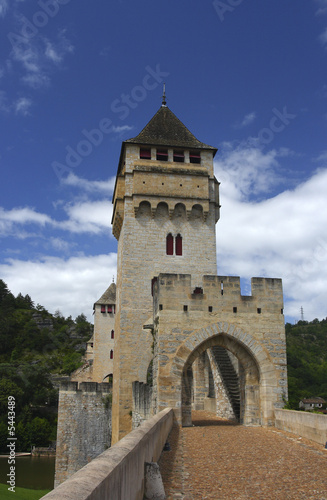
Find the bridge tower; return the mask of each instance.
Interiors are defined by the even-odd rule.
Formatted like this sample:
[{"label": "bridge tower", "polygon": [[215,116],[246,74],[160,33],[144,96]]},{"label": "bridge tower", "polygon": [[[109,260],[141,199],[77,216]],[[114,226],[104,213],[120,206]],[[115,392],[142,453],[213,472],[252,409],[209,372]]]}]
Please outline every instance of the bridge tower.
[{"label": "bridge tower", "polygon": [[123,142],[122,146],[113,198],[113,233],[118,242],[117,288],[116,309],[112,421],[112,445],[132,429],[131,411],[132,407],[132,384],[135,380],[146,382],[147,372],[153,353],[153,340],[150,329],[145,328],[153,322],[153,278],[161,273],[192,274],[192,288],[201,287],[203,274],[215,275],[217,271],[215,225],[219,218],[219,184],[214,176],[213,161],[217,149],[199,141],[167,106],[164,94],[162,105],[145,127],[136,137]]}]

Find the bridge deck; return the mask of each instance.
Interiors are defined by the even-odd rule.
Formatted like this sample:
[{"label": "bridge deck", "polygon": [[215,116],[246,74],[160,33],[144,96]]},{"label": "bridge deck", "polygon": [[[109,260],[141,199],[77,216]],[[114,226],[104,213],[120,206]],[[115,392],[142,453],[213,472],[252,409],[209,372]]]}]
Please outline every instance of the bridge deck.
[{"label": "bridge deck", "polygon": [[171,451],[163,452],[159,463],[168,500],[178,499],[189,500],[207,499],[218,500],[289,500],[312,499],[327,500],[327,450],[315,443],[278,430],[258,427],[245,427],[231,424],[207,412],[198,411],[192,413],[194,427],[182,428],[174,427],[169,437]]}]

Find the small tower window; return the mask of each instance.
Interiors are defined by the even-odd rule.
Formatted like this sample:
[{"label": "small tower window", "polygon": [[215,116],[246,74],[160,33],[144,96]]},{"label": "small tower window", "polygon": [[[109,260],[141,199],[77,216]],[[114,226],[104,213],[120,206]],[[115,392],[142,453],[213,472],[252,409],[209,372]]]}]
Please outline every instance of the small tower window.
[{"label": "small tower window", "polygon": [[199,164],[201,163],[201,159],[200,152],[198,151],[190,151],[190,163],[194,163]]},{"label": "small tower window", "polygon": [[110,350],[110,359],[113,359],[113,350]]},{"label": "small tower window", "polygon": [[185,160],[184,155],[184,151],[180,150],[174,150],[173,153],[173,161],[176,162],[184,162]]},{"label": "small tower window", "polygon": [[147,159],[151,160],[151,149],[149,148],[140,148],[140,159]]},{"label": "small tower window", "polygon": [[101,313],[105,313],[106,312],[106,308],[105,305],[101,305]]},{"label": "small tower window", "polygon": [[166,254],[169,255],[173,255],[174,245],[174,239],[171,233],[170,232],[167,236],[166,241]]},{"label": "small tower window", "polygon": [[176,255],[181,256],[182,254],[182,237],[179,233],[176,237],[175,246],[175,251]]},{"label": "small tower window", "polygon": [[108,313],[112,313],[113,312],[113,308],[112,305],[108,305]]},{"label": "small tower window", "polygon": [[158,149],[157,152],[156,159],[160,161],[168,161],[168,150],[166,149]]},{"label": "small tower window", "polygon": [[114,330],[111,330],[111,339],[114,339]]}]

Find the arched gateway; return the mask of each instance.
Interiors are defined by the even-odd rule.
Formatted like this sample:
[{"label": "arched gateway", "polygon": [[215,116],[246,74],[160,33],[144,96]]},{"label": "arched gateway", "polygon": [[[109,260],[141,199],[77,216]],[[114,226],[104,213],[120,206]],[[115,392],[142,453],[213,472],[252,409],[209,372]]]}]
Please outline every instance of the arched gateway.
[{"label": "arched gateway", "polygon": [[[190,369],[203,353],[210,351],[219,346],[231,353],[238,364],[238,377],[240,392],[240,408],[239,421],[247,425],[274,425],[274,408],[283,406],[287,393],[286,362],[283,316],[281,312],[282,291],[280,280],[257,278],[252,280],[253,296],[236,295],[238,279],[234,278],[211,276],[203,276],[204,286],[200,293],[191,293],[191,277],[187,275],[160,275],[155,284],[155,317],[154,397],[154,412],[159,411],[168,406],[174,408],[177,420],[181,425],[191,425],[192,383]],[[221,296],[221,285],[223,281],[225,293]],[[220,317],[227,321],[216,321]],[[222,379],[223,390],[226,384]]]}]

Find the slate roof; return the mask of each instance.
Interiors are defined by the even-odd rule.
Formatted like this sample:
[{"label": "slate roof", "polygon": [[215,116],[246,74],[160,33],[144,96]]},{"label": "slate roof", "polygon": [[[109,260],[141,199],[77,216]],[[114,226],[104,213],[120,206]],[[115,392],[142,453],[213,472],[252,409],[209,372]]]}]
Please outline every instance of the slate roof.
[{"label": "slate roof", "polygon": [[208,149],[216,152],[217,149],[198,140],[176,116],[168,107],[163,105],[138,135],[134,138],[124,141],[127,143],[132,143],[146,145],[150,145],[172,147],[181,147],[193,149]]},{"label": "slate roof", "polygon": [[116,302],[116,285],[115,283],[111,283],[111,284],[108,288],[99,299],[100,300],[96,301],[94,305],[98,304],[102,305],[109,304],[115,304]]}]

